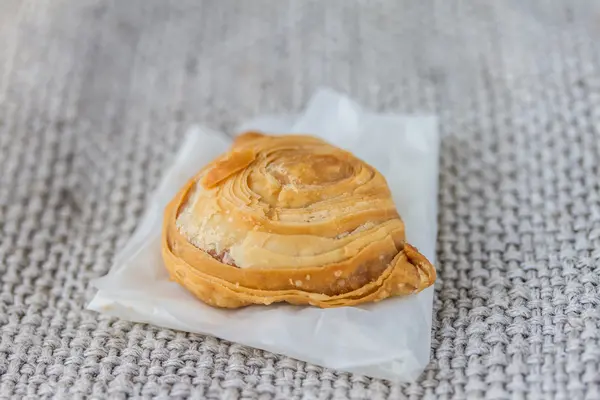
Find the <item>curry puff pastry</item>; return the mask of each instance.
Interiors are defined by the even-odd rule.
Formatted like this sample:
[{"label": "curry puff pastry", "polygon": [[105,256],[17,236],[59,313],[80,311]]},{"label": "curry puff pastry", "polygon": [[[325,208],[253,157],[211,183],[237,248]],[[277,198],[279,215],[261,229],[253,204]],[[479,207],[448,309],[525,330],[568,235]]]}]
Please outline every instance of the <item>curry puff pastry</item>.
[{"label": "curry puff pastry", "polygon": [[436,274],[430,262],[405,240],[404,225],[396,209],[385,179],[379,172],[350,153],[311,136],[272,136],[249,131],[237,138],[229,152],[210,163],[185,185],[166,208],[162,241],[162,251],[165,264],[172,278],[204,302],[217,307],[235,308],[253,304],[270,304],[278,302],[324,307],[350,306],[418,292],[433,284]]}]

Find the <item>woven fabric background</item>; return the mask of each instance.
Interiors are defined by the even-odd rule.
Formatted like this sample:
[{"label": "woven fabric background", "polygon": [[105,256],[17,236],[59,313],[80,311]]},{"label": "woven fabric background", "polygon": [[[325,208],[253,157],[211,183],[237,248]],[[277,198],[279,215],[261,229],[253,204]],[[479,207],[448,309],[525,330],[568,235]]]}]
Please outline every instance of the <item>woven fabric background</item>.
[{"label": "woven fabric background", "polygon": [[[242,1],[78,0],[32,1],[0,0],[0,398],[90,398],[327,399],[476,398],[499,399],[600,399],[600,1],[556,1]],[[259,113],[299,111],[318,86],[328,86],[347,93],[369,108],[381,111],[438,113],[443,137],[440,172],[438,265],[431,364],[418,382],[404,385],[342,373],[212,338],[107,318],[84,310],[93,293],[88,280],[106,273],[115,254],[132,233],[148,199],[189,124],[199,121],[228,132],[241,121]]]}]

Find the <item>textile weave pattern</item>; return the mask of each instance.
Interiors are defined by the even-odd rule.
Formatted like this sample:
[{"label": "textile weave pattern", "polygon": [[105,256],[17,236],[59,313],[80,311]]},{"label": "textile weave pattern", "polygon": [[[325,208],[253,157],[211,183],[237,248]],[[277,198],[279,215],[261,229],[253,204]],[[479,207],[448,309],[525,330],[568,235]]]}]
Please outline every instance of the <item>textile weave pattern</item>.
[{"label": "textile weave pattern", "polygon": [[[0,398],[387,399],[600,399],[600,49],[600,3],[591,1],[501,2],[438,0],[408,1],[143,1],[58,0],[53,2],[0,0]],[[208,337],[108,318],[83,309],[94,293],[88,281],[107,272],[117,252],[135,229],[150,195],[190,124],[200,122],[227,132],[256,114],[298,112],[318,87],[324,86],[346,93],[368,108],[379,112],[423,112],[439,114],[442,137],[439,206],[438,268],[430,365],[417,382],[403,385],[326,369],[281,356]]]}]

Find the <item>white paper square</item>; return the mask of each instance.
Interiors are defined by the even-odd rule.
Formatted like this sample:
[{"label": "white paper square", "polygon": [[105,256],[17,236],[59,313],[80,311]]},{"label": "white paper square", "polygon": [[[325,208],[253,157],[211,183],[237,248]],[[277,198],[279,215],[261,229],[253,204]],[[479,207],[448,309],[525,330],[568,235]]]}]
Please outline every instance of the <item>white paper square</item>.
[{"label": "white paper square", "polygon": [[[397,381],[410,381],[417,378],[429,362],[433,288],[429,288],[416,295],[361,306],[326,309],[286,305],[254,306],[233,310],[213,308],[196,299],[183,288],[170,280],[162,262],[160,242],[163,209],[184,183],[202,167],[229,147],[231,140],[226,135],[195,126],[188,134],[171,168],[166,173],[136,231],[126,246],[117,256],[108,275],[91,282],[99,290],[90,303],[88,309],[124,319],[180,330],[211,335],[231,341],[282,354],[329,368]],[[437,228],[437,188],[439,141],[436,118],[431,116],[382,115],[366,112],[350,99],[330,90],[321,90],[313,97],[302,116],[261,116],[241,126],[239,131],[251,129],[272,133],[307,133],[321,137],[333,144],[349,150],[381,171],[386,178],[406,227],[407,240],[434,263]]]}]

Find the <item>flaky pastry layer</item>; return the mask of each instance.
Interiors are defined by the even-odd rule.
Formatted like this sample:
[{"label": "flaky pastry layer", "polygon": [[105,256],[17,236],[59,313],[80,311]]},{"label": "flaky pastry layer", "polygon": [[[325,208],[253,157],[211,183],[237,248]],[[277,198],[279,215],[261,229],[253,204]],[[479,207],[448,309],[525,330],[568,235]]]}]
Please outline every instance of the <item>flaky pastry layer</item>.
[{"label": "flaky pastry layer", "polygon": [[204,302],[214,306],[232,308],[255,304],[282,302],[329,307],[355,305],[418,292],[431,285],[435,279],[435,269],[427,259],[405,241],[404,225],[396,210],[386,181],[379,172],[350,153],[309,135],[272,136],[251,132],[238,137],[229,151],[204,168],[184,186],[166,208],[162,242],[163,258],[172,278]]}]

